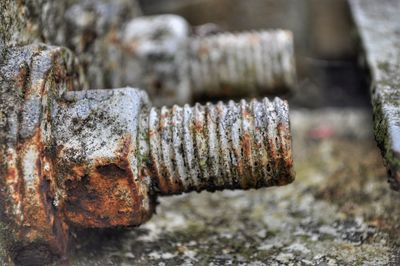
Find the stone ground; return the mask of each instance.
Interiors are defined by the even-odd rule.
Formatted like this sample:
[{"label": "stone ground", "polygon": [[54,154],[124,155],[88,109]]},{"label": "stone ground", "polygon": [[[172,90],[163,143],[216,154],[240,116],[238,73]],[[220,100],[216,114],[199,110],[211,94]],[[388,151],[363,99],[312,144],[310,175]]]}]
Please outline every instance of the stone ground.
[{"label": "stone ground", "polygon": [[148,223],[129,231],[94,233],[79,237],[81,245],[77,246],[70,262],[75,265],[272,265],[400,265],[400,257],[398,236],[400,231],[400,194],[390,190],[386,180],[386,171],[372,134],[371,110],[367,109],[332,108],[319,110],[295,110],[291,112],[295,166],[297,177],[294,183],[288,186],[246,191],[229,191],[213,193],[204,192],[172,197],[161,198],[156,214]]}]

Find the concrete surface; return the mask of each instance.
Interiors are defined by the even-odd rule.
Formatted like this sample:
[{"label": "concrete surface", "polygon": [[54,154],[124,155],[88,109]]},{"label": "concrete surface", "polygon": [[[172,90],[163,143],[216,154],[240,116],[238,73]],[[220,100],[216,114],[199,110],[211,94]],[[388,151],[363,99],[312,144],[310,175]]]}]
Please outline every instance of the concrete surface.
[{"label": "concrete surface", "polygon": [[371,98],[374,111],[374,131],[378,144],[382,151],[382,154],[388,167],[390,178],[391,187],[396,190],[400,190],[400,84],[400,18],[397,13],[400,8],[400,0],[392,0],[377,1],[369,0],[365,1],[357,0],[351,0],[350,3],[356,26],[360,36],[365,55],[364,61],[371,77]]}]

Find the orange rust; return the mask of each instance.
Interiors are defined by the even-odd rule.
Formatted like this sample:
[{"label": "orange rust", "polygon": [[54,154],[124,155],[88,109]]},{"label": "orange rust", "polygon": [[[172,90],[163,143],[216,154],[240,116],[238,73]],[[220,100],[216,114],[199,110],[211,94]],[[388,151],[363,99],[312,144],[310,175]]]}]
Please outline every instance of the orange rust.
[{"label": "orange rust", "polygon": [[243,149],[243,154],[244,154],[248,157],[250,157],[252,153],[251,142],[251,137],[248,133],[244,133],[241,139],[241,145]]},{"label": "orange rust", "polygon": [[[52,203],[54,192],[51,191],[51,185],[54,174],[51,164],[48,165],[49,169],[44,170],[44,162],[48,161],[44,155],[44,146],[41,139],[41,134],[39,124],[33,136],[28,139],[21,140],[18,144],[17,151],[20,157],[17,161],[17,165],[19,176],[14,198],[19,201],[13,203],[20,202],[23,220],[18,226],[21,228],[18,235],[20,239],[24,239],[28,243],[34,243],[38,241],[46,243],[53,252],[60,253],[65,253],[67,248],[68,236],[66,224],[61,221],[58,215],[56,219]],[[26,184],[23,178],[24,173],[23,171],[24,163],[22,160],[30,148],[35,150],[38,157],[34,163],[33,183],[33,187],[26,188]]]},{"label": "orange rust", "polygon": [[12,199],[14,206],[11,206],[7,205],[8,209],[6,210],[10,215],[13,211],[10,209],[15,206],[19,206],[21,199],[19,191],[20,189],[20,183],[18,178],[19,174],[19,171],[17,165],[9,165],[14,163],[17,159],[14,157],[12,153],[8,153],[6,157],[7,157],[7,160],[8,164],[6,176],[4,177],[5,183],[5,184],[8,188],[9,197]]},{"label": "orange rust", "polygon": [[[233,152],[237,160],[237,169],[238,171],[237,176],[239,177],[243,177],[244,175],[244,164],[243,159],[241,155],[242,151],[242,146],[241,144],[239,148],[235,148],[234,147]],[[247,180],[247,178],[240,178],[240,181],[241,187],[246,188],[248,187]],[[241,143],[241,140],[240,141]]]},{"label": "orange rust", "polygon": [[[64,55],[69,56],[68,51],[61,48],[50,47],[42,44],[21,47],[10,47],[0,67],[2,72],[4,65],[13,64],[13,76],[2,82],[10,88],[2,99],[9,99],[11,103],[1,104],[7,108],[6,118],[10,119],[14,116],[18,118],[9,120],[10,125],[1,129],[10,130],[10,138],[2,138],[0,147],[1,157],[6,159],[0,170],[2,174],[1,178],[0,203],[2,220],[9,229],[6,235],[6,249],[11,251],[12,255],[22,253],[34,256],[39,248],[48,250],[48,254],[62,255],[66,253],[68,238],[68,227],[58,211],[57,207],[53,204],[56,192],[54,160],[56,156],[52,136],[48,134],[51,129],[51,107],[50,102],[60,95],[59,90],[64,88],[67,79],[77,79],[77,75],[68,75],[76,71],[69,61],[64,59]],[[35,120],[29,121],[30,115],[34,116]],[[30,72],[38,69],[37,73]],[[42,258],[45,264],[46,258]],[[10,129],[16,128],[15,132]]]},{"label": "orange rust", "polygon": [[131,138],[130,135],[125,135],[121,137],[120,144],[120,148],[117,152],[121,157],[122,158],[127,159],[127,157],[131,151],[132,152],[135,148],[134,146],[133,148],[133,143]]},{"label": "orange rust", "polygon": [[7,173],[5,179],[6,180],[16,180],[17,178],[17,169],[14,167],[10,167],[7,169]]},{"label": "orange rust", "polygon": [[[159,153],[153,152],[152,152],[150,156],[151,160],[151,167],[148,169],[152,172],[152,176],[154,176],[154,179],[157,185],[155,186],[161,191],[168,191],[168,186],[167,181],[164,175],[165,171],[166,173],[165,166],[163,165],[158,165],[159,159],[153,156],[155,156]],[[159,135],[158,134],[157,132],[153,130],[149,130],[149,139],[155,138]]]},{"label": "orange rust", "polygon": [[78,179],[86,174],[87,170],[83,166],[79,165],[80,166],[73,166],[72,171],[72,172],[76,174],[70,179],[72,180],[76,180],[78,176]]},{"label": "orange rust", "polygon": [[[155,157],[155,153],[151,153],[150,157],[151,159],[151,165],[149,168],[149,169],[153,175],[151,176],[154,176],[154,180],[158,189],[162,191],[167,191],[167,186],[166,181],[163,177],[162,179],[162,173],[161,169],[159,169],[157,162],[159,161],[158,158]],[[154,134],[153,137],[155,136]],[[150,138],[152,137],[151,135]]]},{"label": "orange rust", "polygon": [[193,127],[195,131],[201,134],[204,133],[204,123],[201,122],[203,121],[196,119],[194,121],[194,127]]},{"label": "orange rust", "polygon": [[256,44],[260,42],[260,38],[259,35],[255,34],[256,33],[251,33],[249,37],[249,42],[253,44]]},{"label": "orange rust", "polygon": [[62,207],[64,214],[69,223],[85,227],[105,228],[109,227],[139,225],[150,217],[151,213],[144,209],[143,202],[148,195],[143,195],[140,188],[140,183],[136,182],[131,168],[128,156],[133,149],[130,137],[122,137],[120,143],[120,147],[116,152],[116,156],[117,160],[111,160],[104,158],[97,158],[93,165],[88,166],[80,165],[73,166],[71,172],[64,183],[66,195],[66,199]]},{"label": "orange rust", "polygon": [[[131,41],[130,43],[123,45],[121,45],[122,49],[126,52],[131,54],[135,54],[137,49],[141,46],[140,41]],[[119,44],[119,42],[115,43],[118,44]]]},{"label": "orange rust", "polygon": [[278,131],[278,135],[281,139],[281,145],[279,153],[281,154],[281,157],[279,161],[281,165],[277,165],[283,170],[281,172],[286,176],[280,176],[276,181],[278,186],[279,185],[285,185],[293,181],[293,174],[289,171],[292,171],[293,163],[291,147],[291,137],[286,133],[290,131],[289,130],[285,124],[279,123],[278,123],[277,127]]},{"label": "orange rust", "polygon": [[[64,255],[68,240],[69,226],[101,228],[138,225],[149,219],[155,208],[155,195],[160,192],[165,195],[207,189],[240,188],[247,189],[276,184],[286,184],[291,173],[281,168],[292,164],[290,152],[286,150],[286,145],[290,146],[290,138],[286,134],[289,129],[282,124],[278,125],[278,135],[283,138],[279,150],[275,149],[275,139],[266,140],[269,131],[265,128],[257,137],[263,138],[263,143],[256,143],[250,132],[258,129],[246,124],[228,129],[222,134],[220,126],[230,127],[237,114],[237,106],[231,111],[220,103],[216,107],[216,125],[209,124],[212,117],[205,109],[194,109],[187,125],[180,125],[186,117],[174,120],[175,115],[174,111],[162,109],[157,111],[159,121],[152,130],[147,129],[152,126],[147,119],[135,126],[145,126],[145,129],[139,128],[139,133],[149,132],[145,137],[120,123],[119,118],[123,121],[136,121],[130,109],[120,117],[114,117],[114,109],[110,120],[106,113],[90,113],[88,127],[89,136],[82,130],[78,131],[70,128],[68,123],[64,129],[60,124],[64,122],[63,116],[73,123],[80,120],[70,115],[72,105],[59,97],[59,90],[64,88],[66,80],[73,80],[70,74],[59,61],[63,59],[60,55],[52,54],[53,65],[43,72],[44,78],[37,75],[31,75],[36,78],[27,82],[28,68],[24,68],[16,82],[25,89],[23,97],[19,97],[21,102],[25,100],[18,109],[28,113],[32,104],[41,104],[40,117],[32,136],[32,131],[23,131],[24,113],[20,111],[16,112],[20,123],[20,138],[16,143],[16,159],[11,152],[6,157],[11,161],[18,161],[15,165],[7,161],[7,177],[0,182],[7,184],[6,192],[0,191],[2,198],[6,199],[7,216],[12,222],[17,236],[12,236],[24,246],[45,245],[57,253]],[[111,124],[111,143],[106,143],[113,151],[104,151],[102,145],[109,140],[90,139],[92,124],[100,121],[107,127]],[[257,157],[257,162],[272,169],[265,179],[259,175],[264,169],[255,174],[252,162],[256,148],[260,145],[262,159]],[[184,126],[185,131],[189,125],[190,143],[184,143],[187,134],[180,127],[181,139],[178,143],[175,136],[171,138],[176,126]],[[250,124],[253,115],[245,109],[239,119],[247,119]],[[41,53],[39,49],[30,64],[39,64]],[[134,102],[138,112],[148,112],[150,105],[142,109],[140,103]],[[211,140],[220,142],[220,148],[212,150]],[[217,157],[220,164],[218,170],[210,161]],[[53,114],[59,115],[55,121],[50,121]],[[263,108],[262,115],[268,115],[267,108]],[[239,134],[239,146],[234,142]],[[143,150],[135,150],[138,143]],[[72,135],[73,141],[64,141]],[[59,109],[51,109],[53,104]],[[270,184],[269,176],[274,179]],[[180,167],[184,167],[182,176]],[[138,160],[142,165],[135,165]],[[279,172],[283,177],[276,177]],[[180,147],[165,145],[179,145]],[[18,213],[20,207],[22,214]],[[191,160],[196,160],[193,165]]]},{"label": "orange rust", "polygon": [[28,82],[28,80],[27,80],[29,76],[29,70],[27,65],[23,65],[20,69],[18,74],[16,78],[16,82],[15,84],[18,89],[23,90],[25,89]]},{"label": "orange rust", "polygon": [[242,135],[241,141],[241,145],[244,157],[245,161],[246,159],[245,166],[247,166],[245,169],[244,176],[250,177],[251,175],[252,179],[248,178],[249,182],[252,180],[254,185],[257,182],[256,177],[253,173],[250,165],[251,163],[250,162],[252,155],[252,139],[248,132]]},{"label": "orange rust", "polygon": [[161,175],[157,178],[161,181],[159,187],[160,191],[171,193],[175,192],[176,191],[170,175],[168,174],[168,170],[166,166],[164,166],[166,165],[161,163],[160,165],[161,171]]},{"label": "orange rust", "polygon": [[107,165],[98,165],[88,172],[89,174],[81,177],[79,181],[67,181],[66,186],[67,200],[64,211],[65,215],[69,221],[76,225],[101,228],[117,226],[128,226],[133,224],[137,225],[142,223],[140,213],[143,196],[136,193],[137,187],[129,168],[123,168],[126,163],[122,162],[118,164],[112,162]]},{"label": "orange rust", "polygon": [[209,54],[209,48],[207,46],[203,45],[199,48],[198,53],[198,55],[201,57],[206,55]]},{"label": "orange rust", "polygon": [[251,113],[246,110],[243,110],[242,113],[244,119],[249,120],[251,117]]},{"label": "orange rust", "polygon": [[154,182],[155,180],[157,190],[162,191],[168,191],[166,181],[162,176],[160,169],[158,168],[156,163],[155,162],[157,159],[152,156],[151,157],[152,160],[151,167],[149,168],[154,177]]},{"label": "orange rust", "polygon": [[279,123],[277,127],[278,128],[279,136],[281,136],[281,152],[283,159],[284,157],[285,167],[287,169],[292,169],[293,163],[291,145],[291,136],[286,132],[289,132],[289,128],[285,125],[281,123]]},{"label": "orange rust", "polygon": [[47,208],[47,212],[52,214],[51,218],[52,220],[52,232],[56,232],[55,235],[55,241],[58,245],[61,251],[65,253],[67,247],[68,239],[68,225],[66,224],[61,216],[61,213],[55,210],[53,203],[55,198],[56,185],[54,179],[55,174],[54,163],[54,154],[45,151],[42,156],[42,166],[43,179],[42,181],[46,186],[41,185],[42,191],[42,199],[43,203]]},{"label": "orange rust", "polygon": [[279,154],[275,147],[274,142],[274,140],[270,139],[268,139],[268,146],[269,154],[272,159],[275,165],[277,163],[277,159],[279,159]]}]

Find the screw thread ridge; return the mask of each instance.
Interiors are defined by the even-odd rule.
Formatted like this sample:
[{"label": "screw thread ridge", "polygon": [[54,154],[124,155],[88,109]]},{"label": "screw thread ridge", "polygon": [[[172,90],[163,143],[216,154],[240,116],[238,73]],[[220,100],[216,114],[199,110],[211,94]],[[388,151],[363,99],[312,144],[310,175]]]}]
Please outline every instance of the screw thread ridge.
[{"label": "screw thread ridge", "polygon": [[245,32],[235,34],[229,33],[218,34],[205,37],[192,38],[189,44],[188,55],[189,72],[193,89],[195,93],[201,94],[205,92],[213,94],[223,94],[228,89],[234,91],[238,94],[263,92],[264,93],[271,93],[284,92],[285,90],[294,86],[296,76],[294,58],[293,37],[291,31],[279,30],[269,30],[271,31]]},{"label": "screw thread ridge", "polygon": [[291,149],[291,139],[289,126],[288,107],[286,102],[276,98],[272,102],[265,98],[261,101],[253,100],[249,102],[243,100],[238,103],[231,101],[227,104],[220,102],[216,105],[210,104],[203,105],[197,104],[193,107],[187,105],[180,107],[175,105],[171,108],[150,108],[147,118],[148,127],[148,151],[151,164],[151,176],[156,182],[156,186],[161,194],[175,194],[192,191],[230,189],[245,189],[290,183],[293,179]]}]

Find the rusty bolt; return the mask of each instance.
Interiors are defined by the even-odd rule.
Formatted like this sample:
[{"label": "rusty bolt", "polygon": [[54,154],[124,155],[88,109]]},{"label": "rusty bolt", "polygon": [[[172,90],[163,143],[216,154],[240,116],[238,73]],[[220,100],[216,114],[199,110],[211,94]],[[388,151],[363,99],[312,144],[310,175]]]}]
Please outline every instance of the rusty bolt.
[{"label": "rusty bolt", "polygon": [[207,36],[190,36],[188,23],[181,17],[174,15],[162,15],[136,18],[127,23],[117,35],[116,39],[110,50],[110,57],[118,58],[117,62],[126,68],[117,76],[113,77],[116,85],[133,85],[145,88],[154,99],[156,105],[177,103],[182,104],[189,102],[192,96],[221,97],[251,96],[284,93],[295,84],[295,70],[292,33],[284,30],[257,31],[237,33],[223,33]]},{"label": "rusty bolt", "polygon": [[7,250],[9,259],[13,257],[16,264],[31,265],[42,265],[53,258],[67,251],[68,227],[64,222],[60,212],[53,204],[53,199],[56,195],[55,172],[56,162],[54,140],[51,133],[52,128],[51,115],[53,107],[52,102],[59,98],[66,90],[73,90],[85,87],[86,82],[82,75],[82,70],[70,51],[62,48],[38,44],[24,47],[0,47],[1,58],[0,63],[0,225],[1,247]]},{"label": "rusty bolt", "polygon": [[66,254],[71,227],[92,228],[103,228],[140,225],[148,220],[154,212],[157,195],[170,195],[193,191],[232,189],[249,189],[290,183],[294,177],[292,169],[291,142],[287,102],[276,98],[272,102],[267,99],[202,105],[153,108],[145,92],[130,88],[106,90],[92,90],[74,91],[78,75],[71,70],[73,59],[67,50],[48,46],[29,46],[9,49],[0,65],[2,96],[2,119],[0,180],[1,184],[0,198],[2,219],[0,231],[10,253],[18,263],[41,261]]},{"label": "rusty bolt", "polygon": [[231,189],[245,189],[287,184],[293,180],[287,103],[277,98],[271,102],[266,99],[260,101],[224,103],[178,107],[151,107],[145,92],[136,89],[126,88],[121,89],[67,92],[61,105],[55,105],[56,110],[53,119],[57,151],[57,194],[55,200],[65,219],[70,224],[86,227],[105,227],[138,225],[149,219],[153,212],[156,195],[170,195],[193,191]]}]

